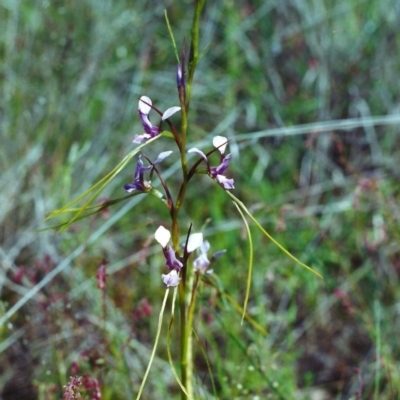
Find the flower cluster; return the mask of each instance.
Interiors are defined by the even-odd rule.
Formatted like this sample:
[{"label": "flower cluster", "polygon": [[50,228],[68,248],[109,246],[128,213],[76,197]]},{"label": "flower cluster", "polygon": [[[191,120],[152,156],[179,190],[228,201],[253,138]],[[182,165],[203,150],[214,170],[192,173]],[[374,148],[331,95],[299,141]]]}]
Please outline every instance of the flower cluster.
[{"label": "flower cluster", "polygon": [[[155,239],[162,247],[166,261],[165,260],[165,264],[170,271],[167,275],[162,275],[162,279],[165,284],[169,287],[173,287],[178,285],[181,279],[178,274],[183,267],[183,263],[176,256],[176,252],[174,248],[169,244],[171,237],[171,232],[162,226],[160,226],[155,233]],[[203,237],[202,233],[196,233],[190,235],[187,242],[186,251],[188,255],[203,244]]]},{"label": "flower cluster", "polygon": [[[155,239],[161,245],[165,259],[165,264],[169,272],[162,275],[162,279],[167,287],[174,287],[180,284],[181,278],[180,273],[192,252],[198,249],[198,256],[194,259],[193,264],[194,270],[199,273],[212,273],[210,267],[211,263],[220,256],[225,253],[225,250],[216,253],[209,259],[207,253],[210,249],[210,245],[208,241],[203,241],[203,237],[202,233],[198,233],[190,234],[187,239],[182,258],[178,254],[178,250],[170,245],[171,237],[171,232],[162,226],[155,231]],[[225,175],[231,160],[232,154],[224,155],[228,142],[227,138],[223,136],[216,136],[213,140],[214,150],[206,154],[196,148],[192,148],[187,152],[199,154],[201,158],[192,168],[192,173],[195,173],[199,164],[204,160],[206,162],[208,175],[226,190],[234,189],[234,181]],[[151,99],[146,96],[142,96],[139,101],[138,110],[139,114],[145,133],[135,136],[134,143],[141,143],[160,134],[162,121],[166,120],[181,109],[180,107],[172,107],[166,110],[163,114],[154,107],[153,107]],[[144,174],[150,171],[150,179],[153,169],[159,175],[155,165],[162,161],[172,153],[172,151],[161,152],[154,162],[149,161],[150,165],[145,166],[141,155],[139,155],[134,176],[134,182],[123,186],[128,193],[135,191],[148,192],[152,190],[151,181],[144,180]],[[150,122],[149,115],[152,108],[161,115],[160,126],[155,126]],[[217,150],[220,152],[220,161],[218,166],[210,166],[209,156]],[[181,66],[178,66],[177,75],[177,81],[178,89],[184,86],[183,70]],[[174,127],[168,122],[174,133],[175,138],[179,147]],[[168,192],[166,185],[162,182],[165,190]],[[169,193],[166,194],[170,197]]]},{"label": "flower cluster", "polygon": [[[181,279],[179,273],[184,265],[181,260],[177,258],[175,249],[169,244],[171,237],[171,232],[162,226],[160,226],[155,233],[155,239],[162,247],[165,259],[166,259],[165,264],[170,272],[162,275],[162,279],[167,287],[175,287],[180,283]],[[199,249],[199,255],[193,262],[194,270],[203,273],[212,273],[212,270],[208,269],[212,262],[225,253],[225,250],[214,253],[210,261],[207,256],[207,253],[210,248],[210,245],[208,241],[203,241],[203,233],[194,233],[189,236],[185,248],[185,254],[190,255],[194,250]]]},{"label": "flower cluster", "polygon": [[226,137],[220,136],[216,136],[213,140],[213,144],[215,148],[217,148],[220,153],[220,164],[217,166],[211,168],[208,157],[200,149],[194,148],[188,150],[188,153],[195,153],[199,155],[206,161],[207,165],[207,169],[209,176],[218,182],[223,188],[228,190],[234,188],[234,180],[228,178],[224,175],[228,167],[232,157],[232,154],[225,155],[225,152],[228,141]]},{"label": "flower cluster", "polygon": [[76,377],[71,376],[69,381],[67,385],[63,385],[65,390],[63,396],[63,400],[73,400],[81,398],[79,391],[79,386],[81,386],[82,382],[82,378],[79,376],[74,376]]}]

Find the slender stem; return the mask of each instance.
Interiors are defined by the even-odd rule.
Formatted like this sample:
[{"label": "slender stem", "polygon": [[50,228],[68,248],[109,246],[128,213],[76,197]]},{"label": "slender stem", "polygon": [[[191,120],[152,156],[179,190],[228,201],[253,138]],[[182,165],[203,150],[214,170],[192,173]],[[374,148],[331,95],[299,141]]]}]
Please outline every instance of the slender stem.
[{"label": "slender stem", "polygon": [[205,0],[195,0],[196,6],[192,26],[192,32],[191,45],[189,59],[189,73],[187,89],[187,97],[186,106],[187,110],[189,109],[190,99],[191,95],[192,85],[194,74],[199,57],[199,46],[200,24],[200,20],[201,12],[205,3]]},{"label": "slender stem", "polygon": [[181,106],[181,116],[182,114],[181,121],[181,162],[183,174],[184,182],[186,182],[187,172],[186,148],[187,126],[187,119],[188,109],[186,109],[186,105]]},{"label": "slender stem", "polygon": [[[181,358],[181,379],[183,386],[187,389],[188,385],[187,364],[187,346],[188,344],[185,339],[186,335],[186,315],[185,292],[185,287],[183,284],[184,280],[183,275],[184,271],[182,271],[182,280],[178,290],[179,294],[180,321]],[[183,400],[188,399],[188,397],[182,390],[181,395]]]},{"label": "slender stem", "polygon": [[[185,93],[185,84],[178,87],[181,106],[181,146],[178,146],[180,151],[183,180],[174,206],[172,212],[172,238],[175,250],[179,248],[179,236],[178,217],[179,211],[184,201],[189,180],[186,153],[188,118],[190,99],[194,74],[198,59],[198,55],[200,27],[200,18],[201,12],[206,0],[195,0],[195,8],[192,26],[188,74],[188,79]],[[182,400],[193,400],[193,368],[192,345],[192,330],[194,310],[194,304],[198,277],[193,287],[193,271],[187,268],[186,261],[181,272],[181,281],[179,287],[180,330],[181,336],[180,340],[181,352],[181,377],[182,383],[188,393],[182,392],[181,396]],[[184,43],[183,56],[183,61],[186,52]],[[185,65],[182,65],[182,74],[184,74]],[[191,300],[187,297],[191,294]]]},{"label": "slender stem", "polygon": [[189,271],[191,271],[188,281],[188,287],[190,290],[191,296],[187,313],[187,317],[185,337],[186,346],[187,350],[186,358],[187,372],[186,370],[187,383],[186,387],[188,394],[188,399],[194,399],[193,382],[193,350],[192,341],[193,337],[192,335],[196,301],[197,291],[199,280],[199,273],[194,274],[193,268]]}]

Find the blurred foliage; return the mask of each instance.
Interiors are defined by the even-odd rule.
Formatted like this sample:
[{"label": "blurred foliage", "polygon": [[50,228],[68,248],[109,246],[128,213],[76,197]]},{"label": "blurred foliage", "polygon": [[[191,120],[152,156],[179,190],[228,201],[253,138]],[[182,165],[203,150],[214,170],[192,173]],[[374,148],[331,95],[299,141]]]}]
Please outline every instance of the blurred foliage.
[{"label": "blurred foliage", "polygon": [[[399,0],[312,0],[227,1],[208,2],[203,19],[202,47],[206,49],[195,76],[190,127],[190,143],[209,149],[213,135],[223,134],[230,137],[236,193],[272,234],[301,260],[317,269],[326,278],[321,282],[289,260],[255,230],[255,268],[248,313],[268,332],[267,337],[247,323],[240,325],[240,314],[216,288],[206,284],[201,291],[197,329],[199,350],[196,355],[198,398],[213,398],[213,389],[201,347],[211,364],[218,399],[287,399],[334,398],[391,399],[400,396],[399,347],[397,343],[400,263],[399,186],[400,59]],[[168,224],[168,213],[154,199],[137,197],[95,218],[79,222],[60,236],[48,231],[37,233],[47,213],[82,193],[105,174],[133,147],[132,140],[142,129],[136,112],[138,96],[147,94],[161,111],[177,104],[174,55],[164,19],[166,8],[178,44],[189,39],[193,5],[189,1],[171,2],[84,0],[2,0],[0,4],[0,137],[0,201],[0,317],[61,264],[60,272],[0,327],[0,386],[4,399],[57,399],[72,374],[91,374],[99,379],[104,400],[135,398],[153,343],[163,289],[160,278],[163,261],[151,238],[158,224]],[[224,192],[202,177],[196,177],[182,216],[198,230],[210,219],[204,231],[214,250],[227,249],[214,268],[217,286],[243,305],[246,275],[247,245],[242,221]],[[180,397],[162,343],[146,389],[146,398]],[[104,199],[123,196],[122,185],[132,180],[134,161],[104,192]],[[102,296],[94,277],[103,257],[109,260],[105,323]],[[178,165],[167,159],[163,176],[175,187]],[[147,155],[154,157],[168,141],[159,140]],[[341,129],[340,122],[357,119],[351,127]],[[374,125],[372,117],[383,117]]]}]

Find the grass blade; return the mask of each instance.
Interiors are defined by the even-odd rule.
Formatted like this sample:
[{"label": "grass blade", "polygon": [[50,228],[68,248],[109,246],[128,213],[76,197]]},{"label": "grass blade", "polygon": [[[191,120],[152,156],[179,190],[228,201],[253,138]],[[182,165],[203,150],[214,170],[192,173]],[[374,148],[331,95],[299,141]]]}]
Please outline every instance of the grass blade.
[{"label": "grass blade", "polygon": [[248,303],[251,285],[252,274],[253,264],[253,245],[251,233],[249,226],[243,213],[239,207],[236,203],[234,203],[240,214],[245,225],[247,233],[249,244],[249,257],[248,272],[245,299],[243,309],[241,324],[243,324],[243,320],[244,320]]},{"label": "grass blade", "polygon": [[320,278],[323,279],[322,275],[310,267],[303,263],[294,256],[284,247],[271,236],[259,223],[248,210],[244,204],[231,193],[229,191],[225,191],[228,195],[233,201],[243,212],[249,216],[249,217],[266,237],[280,249],[284,253],[290,258],[297,263]]}]

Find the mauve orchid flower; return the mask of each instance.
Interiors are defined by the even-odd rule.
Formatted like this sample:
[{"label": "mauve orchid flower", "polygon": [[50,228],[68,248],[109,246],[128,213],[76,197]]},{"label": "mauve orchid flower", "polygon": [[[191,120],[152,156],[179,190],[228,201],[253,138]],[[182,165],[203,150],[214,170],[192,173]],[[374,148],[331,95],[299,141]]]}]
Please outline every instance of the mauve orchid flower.
[{"label": "mauve orchid flower", "polygon": [[153,169],[154,166],[162,161],[170,155],[173,151],[167,151],[159,154],[157,158],[151,165],[145,167],[140,154],[138,160],[135,171],[134,178],[134,183],[124,185],[124,189],[129,193],[136,190],[139,191],[147,191],[151,189],[151,183],[144,180],[144,173]]},{"label": "mauve orchid flower", "polygon": [[193,262],[195,271],[199,270],[203,272],[205,272],[210,264],[210,262],[208,259],[207,253],[210,248],[210,245],[208,241],[204,241],[200,248],[200,254]]},{"label": "mauve orchid flower", "polygon": [[166,260],[165,264],[170,271],[175,270],[179,272],[183,266],[182,262],[177,259],[174,249],[168,244],[171,238],[171,233],[167,229],[162,226],[160,226],[155,233],[155,238],[158,243],[162,246],[164,255]]},{"label": "mauve orchid flower", "polygon": [[220,136],[216,136],[213,140],[213,145],[218,149],[221,154],[220,159],[220,164],[215,167],[210,167],[208,158],[202,151],[196,148],[193,148],[188,151],[190,153],[195,153],[199,155],[206,161],[209,175],[219,183],[223,188],[228,190],[234,188],[234,180],[228,178],[224,175],[228,167],[232,157],[232,154],[224,155],[227,145],[228,141],[226,137]]},{"label": "mauve orchid flower", "polygon": [[224,254],[227,250],[224,250],[214,253],[211,259],[211,262],[208,258],[207,253],[210,249],[210,245],[208,241],[204,241],[200,247],[199,250],[199,255],[193,262],[194,267],[195,271],[199,271],[203,273],[211,274],[214,270],[208,270],[208,268],[213,261]]},{"label": "mauve orchid flower", "polygon": [[[139,144],[147,140],[156,136],[160,133],[160,128],[152,124],[149,119],[149,114],[152,108],[152,102],[150,98],[146,96],[142,96],[139,100],[138,107],[138,111],[145,133],[136,136],[133,142]],[[163,121],[169,118],[182,108],[176,106],[167,109],[162,116],[161,120]]]},{"label": "mauve orchid flower", "polygon": [[138,160],[135,171],[134,178],[134,182],[131,184],[126,184],[125,183],[124,188],[126,192],[130,193],[135,190],[140,191],[145,191],[151,188],[151,187],[150,183],[149,183],[143,179],[144,172],[148,171],[149,170],[153,168],[150,166],[145,167],[141,157],[141,155],[139,155]]},{"label": "mauve orchid flower", "polygon": [[178,275],[177,271],[175,270],[173,270],[167,274],[162,274],[162,279],[164,283],[165,283],[167,287],[174,287],[178,285],[180,283],[181,279]]}]

